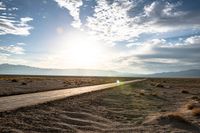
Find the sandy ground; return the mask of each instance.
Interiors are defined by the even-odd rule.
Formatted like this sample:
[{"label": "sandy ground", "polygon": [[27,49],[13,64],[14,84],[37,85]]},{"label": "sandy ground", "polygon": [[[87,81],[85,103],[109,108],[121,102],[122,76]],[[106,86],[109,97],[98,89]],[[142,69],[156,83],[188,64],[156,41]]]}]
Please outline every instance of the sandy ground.
[{"label": "sandy ground", "polygon": [[110,83],[98,85],[88,86],[83,87],[73,88],[64,89],[47,91],[43,92],[31,93],[27,94],[15,95],[10,96],[0,97],[0,112],[8,111],[17,109],[23,107],[31,106],[49,102],[52,101],[58,100],[73,96],[80,95],[87,93],[95,92],[96,91],[105,90],[110,88],[117,87],[121,85],[129,84],[131,83],[144,81],[146,79],[139,79],[137,80],[125,81]]},{"label": "sandy ground", "polygon": [[122,86],[98,92],[86,94],[48,103],[30,107],[23,108],[13,111],[0,113],[0,132],[44,132],[92,132],[90,133],[97,132],[130,133],[134,132],[161,133],[171,132],[178,133],[192,133],[190,132],[199,133],[200,131],[200,79],[149,79],[145,81]]},{"label": "sandy ground", "polygon": [[131,78],[107,77],[78,77],[52,76],[53,77],[47,76],[6,76],[1,75],[0,78],[0,96],[6,96],[18,94],[23,94],[28,93],[45,91],[49,90],[53,90],[78,87],[93,85],[97,85],[100,84],[116,82],[116,80],[122,80],[120,81],[128,80],[132,80],[135,78]]}]

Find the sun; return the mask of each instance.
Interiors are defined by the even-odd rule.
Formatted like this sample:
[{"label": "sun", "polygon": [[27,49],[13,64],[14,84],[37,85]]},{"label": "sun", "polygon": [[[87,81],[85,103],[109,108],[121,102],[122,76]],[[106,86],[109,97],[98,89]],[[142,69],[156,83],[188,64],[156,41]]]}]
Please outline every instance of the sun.
[{"label": "sun", "polygon": [[82,68],[94,67],[98,65],[99,61],[102,59],[101,55],[103,54],[103,50],[102,46],[98,41],[93,38],[92,37],[81,34],[74,34],[70,36],[67,41],[65,51],[65,56],[68,60],[67,61],[75,66],[75,67]]},{"label": "sun", "polygon": [[54,41],[48,43],[53,44],[49,47],[48,51],[54,55],[52,59],[53,63],[58,62],[55,64],[60,64],[54,67],[59,67],[71,69],[105,69],[104,65],[105,66],[109,65],[107,64],[114,55],[111,53],[113,52],[111,48],[103,41],[93,35],[88,34],[90,33],[86,33],[83,31],[68,31],[67,33],[63,33],[58,36]]},{"label": "sun", "polygon": [[74,44],[69,47],[67,51],[68,52],[67,55],[69,57],[70,61],[71,62],[77,66],[83,67],[90,66],[97,64],[97,63],[99,59],[99,50],[96,46],[86,43],[82,41],[83,42],[78,42],[81,43],[80,45]]}]

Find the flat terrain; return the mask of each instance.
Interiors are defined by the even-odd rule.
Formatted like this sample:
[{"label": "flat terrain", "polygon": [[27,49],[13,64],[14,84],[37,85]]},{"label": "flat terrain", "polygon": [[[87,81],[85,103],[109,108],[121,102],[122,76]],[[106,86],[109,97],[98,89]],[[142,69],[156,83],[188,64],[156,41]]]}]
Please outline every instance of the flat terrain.
[{"label": "flat terrain", "polygon": [[0,78],[0,96],[6,96],[20,94],[24,94],[29,93],[46,91],[50,90],[54,90],[79,87],[85,86],[102,84],[107,83],[111,83],[116,82],[116,80],[124,81],[131,80],[135,79],[136,78],[108,77],[77,77],[57,76],[17,76],[13,75],[8,76],[4,75],[1,75]]},{"label": "flat terrain", "polygon": [[28,106],[35,105],[52,101],[57,100],[63,99],[72,96],[81,95],[81,94],[93,92],[111,88],[116,87],[122,85],[129,84],[131,83],[144,81],[146,79],[139,79],[137,80],[125,81],[110,83],[98,85],[88,86],[75,88],[55,90],[48,91],[42,92],[33,93],[17,95],[0,97],[0,112],[12,110],[22,107],[26,107]]},{"label": "flat terrain", "polygon": [[158,132],[191,133],[189,132],[200,133],[200,79],[148,79],[148,80],[121,86],[110,89],[67,98],[65,99],[47,103],[30,107],[21,108],[14,111],[0,113],[0,132],[44,132],[111,132],[115,133],[117,132],[121,133],[140,132],[147,132],[153,133]]}]

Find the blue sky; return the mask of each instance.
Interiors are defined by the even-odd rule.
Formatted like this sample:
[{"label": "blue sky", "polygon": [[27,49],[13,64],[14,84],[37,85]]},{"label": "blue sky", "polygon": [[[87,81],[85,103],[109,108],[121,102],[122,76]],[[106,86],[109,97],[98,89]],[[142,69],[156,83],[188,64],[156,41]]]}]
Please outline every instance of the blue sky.
[{"label": "blue sky", "polygon": [[0,63],[20,64],[46,68],[82,68],[91,69],[114,70],[123,72],[142,73],[149,73],[169,71],[177,71],[191,69],[200,69],[200,0],[191,1],[187,0],[97,0],[99,1],[91,0],[0,0]]}]

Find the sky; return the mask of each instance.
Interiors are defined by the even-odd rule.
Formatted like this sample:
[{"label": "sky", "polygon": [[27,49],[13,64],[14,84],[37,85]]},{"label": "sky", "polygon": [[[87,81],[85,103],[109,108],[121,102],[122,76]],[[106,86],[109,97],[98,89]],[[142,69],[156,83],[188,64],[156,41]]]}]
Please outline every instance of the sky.
[{"label": "sky", "polygon": [[141,74],[173,71],[177,71],[200,68],[200,0],[195,0],[191,1],[187,0],[0,0],[0,63],[18,64],[44,68],[57,68],[66,69],[70,68],[89,69],[112,70],[131,73]]}]

